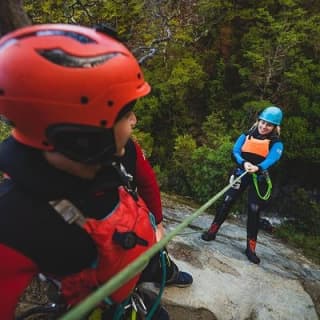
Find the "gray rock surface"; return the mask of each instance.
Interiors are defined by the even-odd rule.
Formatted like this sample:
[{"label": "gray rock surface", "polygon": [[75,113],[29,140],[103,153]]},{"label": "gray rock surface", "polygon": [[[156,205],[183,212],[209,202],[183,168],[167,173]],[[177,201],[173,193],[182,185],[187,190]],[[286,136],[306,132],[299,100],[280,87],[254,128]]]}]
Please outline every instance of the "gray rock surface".
[{"label": "gray rock surface", "polygon": [[[260,265],[255,265],[249,262],[244,254],[246,243],[246,231],[245,226],[235,223],[225,222],[219,232],[215,241],[207,242],[200,239],[201,229],[207,228],[212,220],[212,216],[204,214],[198,218],[180,235],[174,238],[168,245],[168,250],[181,269],[192,273],[195,282],[190,288],[166,288],[163,296],[163,300],[171,315],[172,320],[232,320],[248,320],[252,319],[263,320],[319,320],[320,308],[320,266],[314,264],[297,251],[290,248],[271,235],[260,230],[258,238],[257,253],[261,260]],[[194,212],[194,208],[166,197],[163,200],[166,230],[170,230],[187,216]]]}]

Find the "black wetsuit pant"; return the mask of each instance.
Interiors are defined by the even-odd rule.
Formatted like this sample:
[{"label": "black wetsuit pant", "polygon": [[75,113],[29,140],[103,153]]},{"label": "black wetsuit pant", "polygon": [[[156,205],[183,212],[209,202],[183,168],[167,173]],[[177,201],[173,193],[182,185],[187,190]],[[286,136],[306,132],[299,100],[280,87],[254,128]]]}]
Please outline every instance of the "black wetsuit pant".
[{"label": "black wetsuit pant", "polygon": [[[225,220],[232,206],[235,202],[246,189],[248,189],[248,197],[247,201],[248,205],[247,232],[247,238],[250,239],[256,240],[258,234],[260,214],[261,210],[265,208],[268,202],[268,201],[260,199],[256,191],[251,174],[246,174],[241,180],[240,185],[231,188],[225,193],[223,202],[219,207],[216,214],[213,223],[219,224],[219,228]],[[264,179],[260,179],[261,181],[259,185],[262,189],[262,193],[266,187]]]}]

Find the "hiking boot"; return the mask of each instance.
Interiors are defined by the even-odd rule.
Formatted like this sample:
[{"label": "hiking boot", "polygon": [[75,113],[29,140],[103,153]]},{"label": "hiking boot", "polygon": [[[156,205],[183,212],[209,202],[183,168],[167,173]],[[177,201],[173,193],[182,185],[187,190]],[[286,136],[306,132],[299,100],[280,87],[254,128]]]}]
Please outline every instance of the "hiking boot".
[{"label": "hiking boot", "polygon": [[219,226],[218,224],[214,223],[210,226],[210,227],[208,231],[204,232],[201,236],[202,240],[207,241],[211,241],[215,240],[217,232],[218,232]]},{"label": "hiking boot", "polygon": [[186,272],[182,271],[177,271],[171,279],[166,282],[166,286],[173,286],[182,288],[185,287],[191,286],[192,282],[193,284],[193,279],[192,275]]},{"label": "hiking boot", "polygon": [[245,253],[249,261],[255,264],[259,264],[260,263],[260,259],[256,254],[255,250],[256,246],[256,240],[252,239],[248,239],[247,242],[247,247],[245,251]]}]

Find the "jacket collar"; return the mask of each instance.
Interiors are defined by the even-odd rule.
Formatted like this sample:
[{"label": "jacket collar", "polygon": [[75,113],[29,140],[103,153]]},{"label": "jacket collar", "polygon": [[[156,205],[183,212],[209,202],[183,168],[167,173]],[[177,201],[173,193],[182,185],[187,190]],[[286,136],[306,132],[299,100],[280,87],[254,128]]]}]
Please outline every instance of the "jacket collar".
[{"label": "jacket collar", "polygon": [[51,200],[63,197],[67,197],[75,192],[80,192],[87,188],[90,183],[86,180],[68,174],[48,164],[43,155],[41,150],[35,149],[24,145],[15,140],[12,136],[0,143],[0,170],[5,173],[21,188],[29,193],[36,194],[46,199]]}]

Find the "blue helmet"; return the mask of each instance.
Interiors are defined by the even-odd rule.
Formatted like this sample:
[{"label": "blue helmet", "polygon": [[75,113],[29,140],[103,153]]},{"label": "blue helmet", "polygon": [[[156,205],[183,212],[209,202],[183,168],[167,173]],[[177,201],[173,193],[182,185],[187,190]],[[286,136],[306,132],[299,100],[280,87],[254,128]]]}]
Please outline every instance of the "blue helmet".
[{"label": "blue helmet", "polygon": [[259,121],[260,119],[275,125],[280,125],[282,120],[283,116],[282,110],[278,107],[274,106],[269,106],[262,111],[259,116]]}]

